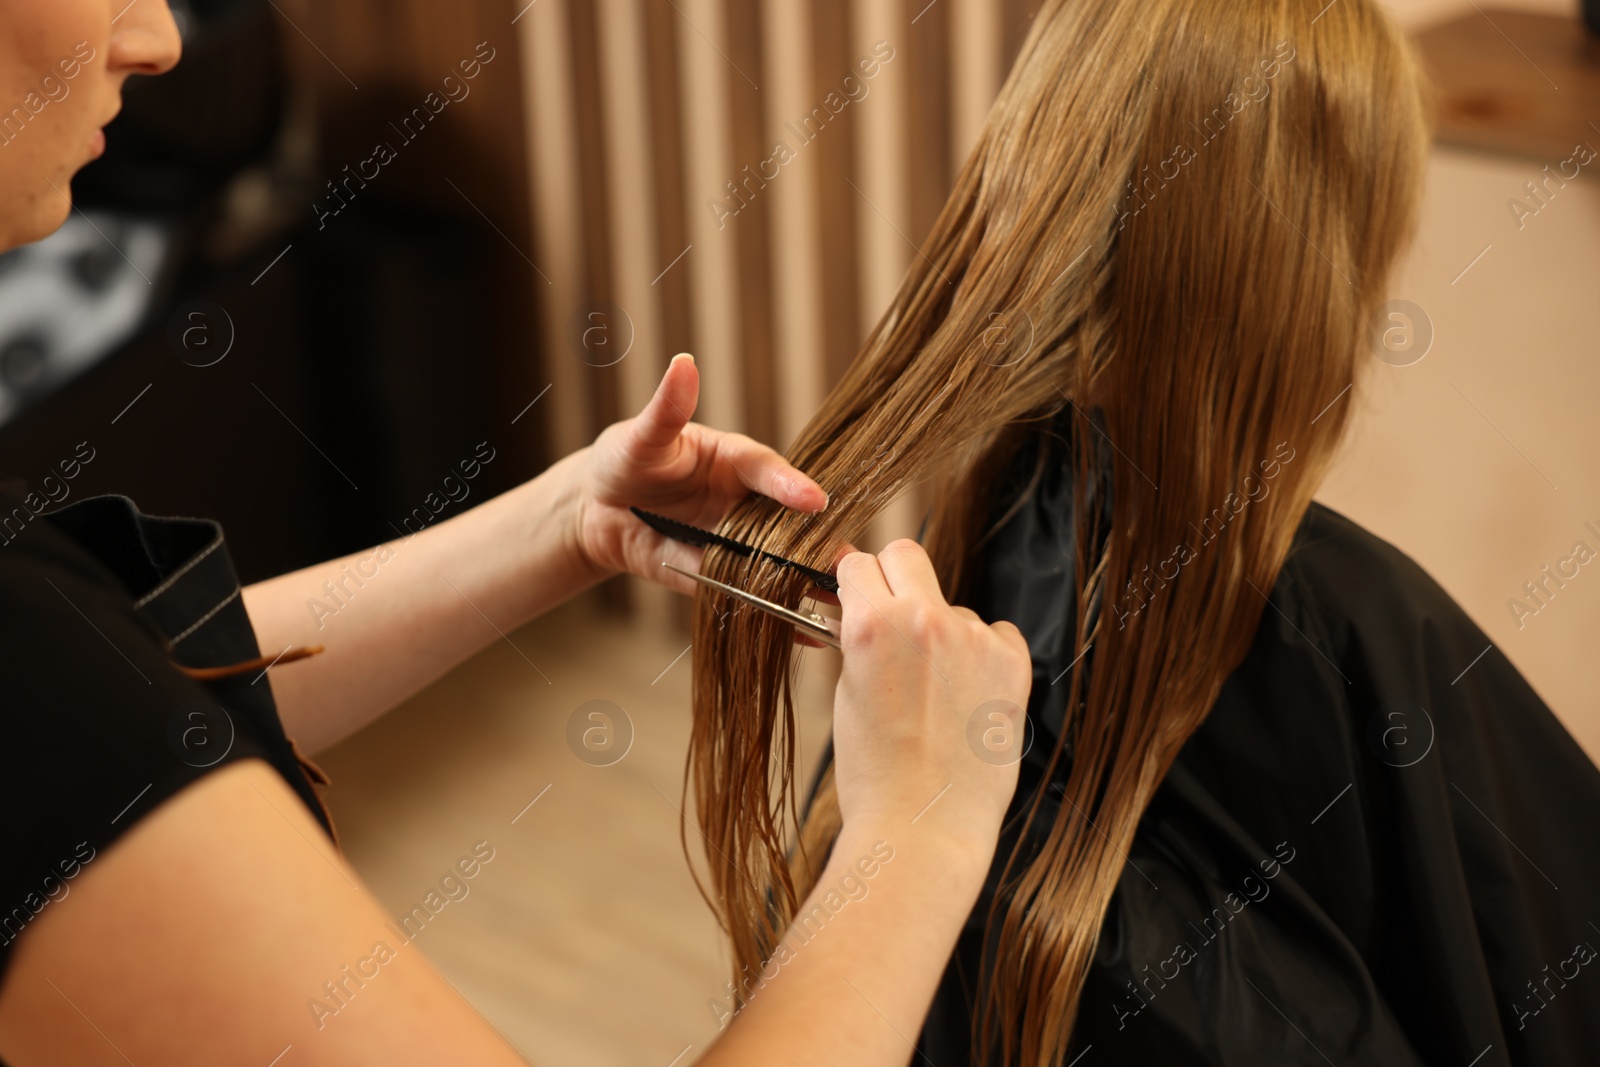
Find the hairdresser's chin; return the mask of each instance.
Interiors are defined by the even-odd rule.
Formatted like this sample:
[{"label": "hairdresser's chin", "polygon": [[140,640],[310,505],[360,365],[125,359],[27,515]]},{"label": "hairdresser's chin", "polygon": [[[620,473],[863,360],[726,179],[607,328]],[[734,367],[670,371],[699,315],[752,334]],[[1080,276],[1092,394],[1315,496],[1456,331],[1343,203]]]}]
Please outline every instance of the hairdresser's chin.
[{"label": "hairdresser's chin", "polygon": [[180,55],[180,37],[166,4],[112,4],[104,0],[28,0],[0,5],[0,201],[9,206],[0,225],[0,251],[43,238],[56,230],[71,212],[70,185],[74,173],[105,151],[103,129],[120,110],[123,85],[130,74],[160,74],[175,65]]}]

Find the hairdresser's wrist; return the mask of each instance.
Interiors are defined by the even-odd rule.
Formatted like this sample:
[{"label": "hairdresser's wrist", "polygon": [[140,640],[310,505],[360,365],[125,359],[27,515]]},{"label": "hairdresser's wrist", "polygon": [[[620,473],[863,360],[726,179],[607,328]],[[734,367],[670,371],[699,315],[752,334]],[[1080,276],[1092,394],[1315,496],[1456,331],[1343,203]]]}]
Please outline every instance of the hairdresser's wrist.
[{"label": "hairdresser's wrist", "polygon": [[862,819],[846,823],[839,832],[819,885],[832,884],[849,875],[862,876],[875,862],[897,864],[900,870],[915,870],[920,878],[938,888],[951,907],[965,914],[976,900],[992,864],[998,841],[994,835],[946,833],[903,821]]},{"label": "hairdresser's wrist", "polygon": [[593,482],[592,462],[593,446],[589,445],[573,452],[549,469],[548,474],[555,476],[558,484],[556,518],[562,534],[562,556],[566,567],[580,590],[595,585],[621,572],[619,568],[602,563],[585,545],[584,532],[589,509],[595,505],[588,488]]},{"label": "hairdresser's wrist", "polygon": [[[502,583],[522,591],[515,617],[519,624],[614,574],[601,566],[584,550],[580,534],[585,510],[585,491],[590,449],[585,447],[562,458],[534,478],[510,491],[503,499],[507,522],[495,533],[498,541],[516,553],[507,570],[501,573]],[[501,499],[485,508],[501,506]]]}]

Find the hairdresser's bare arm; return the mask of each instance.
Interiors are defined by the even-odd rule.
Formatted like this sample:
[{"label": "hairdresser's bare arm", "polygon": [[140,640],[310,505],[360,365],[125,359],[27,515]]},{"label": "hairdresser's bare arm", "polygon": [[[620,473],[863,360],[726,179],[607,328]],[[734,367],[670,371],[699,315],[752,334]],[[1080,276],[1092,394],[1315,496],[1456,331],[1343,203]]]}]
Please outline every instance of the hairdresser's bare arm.
[{"label": "hairdresser's bare arm", "polygon": [[[20,936],[0,996],[0,1055],[10,1067],[243,1064],[307,1067],[356,1064],[413,1065],[452,1063],[507,1067],[525,1062],[389,923],[390,919],[280,776],[261,761],[246,761],[212,773],[170,799],[82,869],[66,897],[48,905]],[[339,1001],[329,998],[327,982],[344,983]],[[476,877],[497,877],[491,862]]]},{"label": "hairdresser's bare arm", "polygon": [[[906,1064],[960,930],[978,895],[994,849],[961,847],[934,834],[918,833],[922,822],[874,831],[845,829],[817,888],[800,912],[801,924],[791,930],[762,976],[751,976],[760,989],[730,1025],[727,1034],[699,1061],[701,1065],[847,1063],[864,1067]],[[863,877],[861,862],[878,866],[870,878]],[[947,794],[940,802],[961,803],[964,798]],[[893,856],[886,864],[876,860],[885,853]]]},{"label": "hairdresser's bare arm", "polygon": [[[702,1065],[847,1063],[864,1067],[907,1064],[941,975],[990,865],[1004,812],[1015,790],[1031,671],[1026,643],[1009,622],[986,626],[972,611],[945,605],[929,557],[912,541],[898,541],[877,557],[857,553],[838,565],[844,661],[834,707],[835,779],[843,827],[822,877],[782,942],[751,983],[754,993]],[[977,754],[966,739],[975,712],[989,730],[1011,721],[1006,740]]]},{"label": "hairdresser's bare arm", "polygon": [[286,733],[308,752],[315,752],[364,726],[504,634],[597,582],[602,576],[578,555],[571,522],[583,452],[565,458],[527,483],[411,537],[342,559],[319,564],[246,587],[243,596],[264,656],[274,657],[290,645],[323,645],[326,651],[310,659],[276,667],[268,674]]},{"label": "hairdresser's bare arm", "polygon": [[[372,1063],[395,1067],[452,1063],[506,1067],[523,1061],[411,944],[331,845],[299,798],[267,764],[253,759],[220,770],[179,792],[83,867],[65,897],[53,901],[21,932],[0,995],[0,1055],[10,1066],[247,1063],[297,1065]],[[1030,675],[1025,642],[1008,623],[986,628],[972,613],[943,605],[927,557],[911,542],[895,542],[877,559],[854,553],[839,564],[845,659],[835,703],[835,777],[844,830],[779,967],[703,1061],[710,1064],[903,1064],[995,844],[1000,819],[1015,787],[1017,767],[978,759],[964,741],[969,710],[995,697],[1025,705]],[[816,904],[829,913],[819,929],[803,920]]]},{"label": "hairdresser's bare arm", "polygon": [[312,753],[362,727],[492,642],[599,581],[626,570],[690,593],[690,582],[659,567],[662,560],[697,571],[702,550],[663,539],[627,512],[630,503],[702,526],[714,526],[738,498],[756,490],[796,509],[817,510],[827,501],[821,490],[770,449],[740,435],[720,433],[688,422],[697,404],[698,373],[691,359],[679,357],[642,415],[608,428],[596,442],[519,487],[407,539],[249,586],[243,596],[264,654],[273,657],[291,645],[324,645],[322,655],[275,668],[269,676],[287,734]]},{"label": "hairdresser's bare arm", "polygon": [[[0,1055],[10,1067],[255,1064],[265,1067],[290,1046],[282,1066],[382,1064],[388,1067],[450,1063],[511,1067],[525,1062],[401,934],[278,774],[254,760],[212,774],[170,800],[82,870],[66,897],[48,906],[21,936],[0,996]],[[911,1050],[899,1034],[914,1037],[987,864],[987,855],[899,825],[874,834],[846,831],[810,905],[827,907],[823,896],[851,876],[868,891],[834,915],[757,996],[703,1064],[905,1064]],[[865,856],[879,865],[868,879],[855,864]],[[879,860],[892,840],[893,859]],[[477,877],[496,877],[491,863]]]}]

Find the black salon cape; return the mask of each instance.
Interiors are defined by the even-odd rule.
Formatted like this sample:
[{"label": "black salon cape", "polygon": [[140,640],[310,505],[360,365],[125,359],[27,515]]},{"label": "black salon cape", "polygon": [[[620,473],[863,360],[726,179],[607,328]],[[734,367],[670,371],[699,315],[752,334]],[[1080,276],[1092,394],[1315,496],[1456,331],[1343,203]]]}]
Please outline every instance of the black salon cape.
[{"label": "black salon cape", "polygon": [[[1065,1062],[1080,1067],[1272,1064],[1474,1067],[1600,1065],[1600,773],[1506,658],[1436,583],[1404,554],[1328,508],[1312,505],[1273,590],[1248,656],[1227,680],[1209,717],[1184,747],[1143,818],[1105,921]],[[1039,789],[1043,763],[1061,729],[1073,598],[1070,464],[1061,439],[1041,433],[1014,462],[996,505],[1023,497],[1021,508],[981,550],[972,605],[986,620],[1011,619],[1029,639],[1035,667],[1029,713],[1039,732],[1024,766],[1013,814]],[[998,861],[943,979],[913,1062],[950,1067],[970,1062],[972,996]],[[1046,450],[1043,479],[1019,493],[1033,449]],[[1060,795],[1046,784],[1042,828],[1053,824]]]}]

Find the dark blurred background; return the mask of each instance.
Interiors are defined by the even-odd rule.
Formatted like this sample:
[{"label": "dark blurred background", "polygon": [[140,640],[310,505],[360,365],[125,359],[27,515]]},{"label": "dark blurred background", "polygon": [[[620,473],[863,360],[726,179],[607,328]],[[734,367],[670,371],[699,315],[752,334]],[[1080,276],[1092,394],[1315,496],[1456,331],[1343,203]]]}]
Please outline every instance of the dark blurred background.
[{"label": "dark blurred background", "polygon": [[[511,420],[535,394],[534,271],[522,250],[531,246],[517,49],[502,4],[409,5],[403,16],[370,3],[346,3],[320,17],[323,47],[337,46],[339,22],[370,45],[359,54],[341,51],[338,67],[295,29],[307,23],[266,0],[171,0],[184,38],[184,58],[171,75],[129,82],[123,114],[107,129],[107,151],[73,182],[77,209],[58,234],[0,260],[0,452],[5,470],[34,483],[86,440],[96,456],[71,485],[73,497],[120,491],[151,513],[210,515],[222,520],[245,582],[386,539],[486,439],[497,457],[471,484],[466,506],[534,474],[548,459],[539,419]],[[339,204],[326,184],[360,167],[371,176],[375,140],[396,149],[374,180],[343,185],[338,215],[319,216]],[[499,52],[467,82],[455,68],[492,35]],[[413,113],[431,91],[447,103],[404,133],[390,125]],[[453,71],[471,95],[448,101],[441,80]],[[479,22],[492,9],[493,34]]]}]

